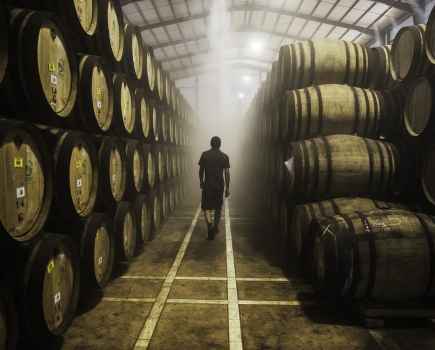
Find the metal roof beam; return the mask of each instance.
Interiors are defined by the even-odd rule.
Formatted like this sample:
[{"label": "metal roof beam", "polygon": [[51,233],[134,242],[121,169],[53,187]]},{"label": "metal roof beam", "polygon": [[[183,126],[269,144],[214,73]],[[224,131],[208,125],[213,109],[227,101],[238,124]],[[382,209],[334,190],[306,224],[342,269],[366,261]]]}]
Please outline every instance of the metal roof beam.
[{"label": "metal roof beam", "polygon": [[151,24],[143,25],[144,26],[139,26],[139,30],[143,31],[145,30],[149,30],[161,27],[163,27],[171,25],[178,24],[198,19],[202,19],[208,17],[210,13],[208,11],[200,13],[189,16],[180,17]]},{"label": "metal roof beam", "polygon": [[403,2],[399,1],[389,0],[376,0],[375,2],[381,3],[397,9],[401,10],[410,14],[411,14],[414,12],[412,6],[408,3]]},{"label": "metal roof beam", "polygon": [[[172,56],[158,60],[162,63],[169,62],[181,59],[187,58],[191,58],[199,55],[212,53],[212,50],[208,49],[203,49],[205,50],[201,50],[190,53],[177,56]],[[244,49],[247,47],[243,47],[236,46],[232,47],[228,47],[227,49],[229,50],[234,49]],[[278,53],[278,50],[271,48],[270,48],[272,52]]]},{"label": "metal roof beam", "polygon": [[[226,60],[227,64],[233,67],[241,67],[254,69],[260,71],[268,71],[269,69],[270,68],[262,66],[258,64],[257,64],[238,62],[229,62],[230,60]],[[171,70],[167,70],[167,72],[171,73],[175,73],[184,71],[190,69],[207,68],[207,65],[212,67],[216,67],[220,65],[213,63],[209,63],[207,64],[195,64],[190,66],[177,68]],[[242,60],[241,58],[234,58],[230,61],[237,61]]]},{"label": "metal roof beam", "polygon": [[194,42],[208,38],[207,35],[201,35],[193,38],[189,38],[185,40],[184,39],[180,40],[176,40],[163,43],[155,45],[151,45],[154,49],[163,48],[176,45],[183,44],[190,42]]},{"label": "metal roof beam", "polygon": [[266,6],[258,5],[253,5],[249,6],[243,5],[235,6],[230,8],[230,11],[243,11],[248,7],[252,11],[263,11],[280,15],[285,15],[291,17],[295,17],[309,21],[321,22],[322,23],[334,26],[338,26],[343,28],[355,30],[368,35],[374,35],[374,31],[365,27],[345,23],[315,16],[294,11],[285,10],[278,8],[274,8]]}]

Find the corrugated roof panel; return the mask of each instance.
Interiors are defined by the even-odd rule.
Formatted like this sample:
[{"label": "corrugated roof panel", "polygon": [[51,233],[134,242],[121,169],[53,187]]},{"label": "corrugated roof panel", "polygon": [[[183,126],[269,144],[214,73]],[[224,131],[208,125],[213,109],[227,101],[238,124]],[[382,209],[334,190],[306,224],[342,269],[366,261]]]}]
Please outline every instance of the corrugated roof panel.
[{"label": "corrugated roof panel", "polygon": [[306,20],[298,18],[295,18],[290,28],[288,33],[292,35],[297,35],[298,33],[306,22]]},{"label": "corrugated roof panel", "polygon": [[330,34],[328,37],[328,38],[333,39],[339,39],[344,32],[346,32],[346,29],[341,27],[335,27],[335,28]]},{"label": "corrugated roof panel", "polygon": [[165,56],[166,57],[173,57],[178,56],[178,52],[175,50],[174,46],[169,46],[162,49],[163,52],[164,50]]},{"label": "corrugated roof panel", "polygon": [[198,19],[191,22],[195,33],[205,33],[207,32],[207,28],[205,27],[204,20],[202,19]]},{"label": "corrugated roof panel", "polygon": [[299,4],[303,2],[303,0],[287,0],[285,6],[284,4],[284,9],[292,11],[296,11],[299,5]]},{"label": "corrugated roof panel", "polygon": [[142,17],[140,13],[136,11],[137,12],[129,13],[131,14],[126,14],[126,16],[129,22],[135,25],[139,26],[144,25],[144,22]]},{"label": "corrugated roof panel", "polygon": [[305,26],[303,30],[300,35],[305,38],[311,38],[311,37],[316,29],[317,29],[319,24],[318,22],[308,21]]},{"label": "corrugated roof panel", "polygon": [[330,31],[333,27],[332,25],[326,24],[323,23],[318,29],[314,36],[314,38],[324,38]]},{"label": "corrugated roof panel", "polygon": [[351,41],[353,41],[356,37],[360,35],[360,32],[353,30],[349,30],[342,38],[342,40]]},{"label": "corrugated roof panel", "polygon": [[202,4],[201,6],[201,1],[190,1],[189,4],[189,8],[191,13],[194,14],[202,13],[203,11]]},{"label": "corrugated roof panel", "polygon": [[358,21],[360,17],[364,14],[364,11],[360,10],[352,9],[343,19],[342,21],[343,23],[352,24]]},{"label": "corrugated roof panel", "polygon": [[174,11],[175,13],[175,17],[183,17],[188,16],[188,12],[185,4],[184,1],[180,1],[178,2],[173,4]]},{"label": "corrugated roof panel", "polygon": [[252,25],[256,27],[260,27],[261,26],[263,22],[263,17],[264,19],[265,15],[264,11],[253,11],[252,14],[251,21]]},{"label": "corrugated roof panel", "polygon": [[177,25],[169,25],[171,26],[167,26],[166,29],[171,37],[172,40],[181,40],[182,38],[182,37]]},{"label": "corrugated roof panel", "polygon": [[271,31],[274,30],[275,22],[277,20],[278,16],[276,13],[270,13],[269,11],[266,15],[266,16],[264,24],[264,28]]},{"label": "corrugated roof panel", "polygon": [[334,2],[328,1],[321,1],[321,2],[318,7],[317,7],[313,13],[313,17],[314,16],[318,17],[323,19],[333,6],[334,4]]},{"label": "corrugated roof panel", "polygon": [[196,36],[193,30],[193,26],[192,26],[191,22],[182,22],[184,23],[180,23],[179,26],[184,36],[184,37],[189,38],[195,37]]},{"label": "corrugated roof panel", "polygon": [[152,31],[146,30],[142,32],[142,37],[144,41],[147,45],[151,45],[151,46],[156,44],[156,41],[154,37],[151,32]]},{"label": "corrugated roof panel", "polygon": [[152,28],[153,33],[156,35],[157,39],[161,42],[166,42],[171,40],[166,33],[162,27]]},{"label": "corrugated roof panel", "polygon": [[339,20],[342,18],[349,9],[349,7],[348,6],[344,6],[342,5],[342,1],[340,1],[339,5],[337,5],[328,17],[329,19],[338,21]]},{"label": "corrugated roof panel", "polygon": [[315,7],[318,2],[317,0],[304,0],[302,3],[302,5],[299,11],[300,13],[309,14],[313,11]]},{"label": "corrugated roof panel", "polygon": [[276,27],[276,31],[279,32],[286,32],[289,25],[290,21],[292,17],[284,15],[281,15],[278,20]]}]

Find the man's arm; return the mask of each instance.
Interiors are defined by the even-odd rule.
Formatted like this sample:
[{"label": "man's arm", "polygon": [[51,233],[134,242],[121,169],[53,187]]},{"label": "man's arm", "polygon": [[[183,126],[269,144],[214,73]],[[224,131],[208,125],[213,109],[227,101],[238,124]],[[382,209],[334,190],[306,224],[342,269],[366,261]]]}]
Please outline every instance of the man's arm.
[{"label": "man's arm", "polygon": [[225,180],[226,189],[225,192],[225,197],[229,197],[230,193],[229,189],[230,185],[230,172],[229,168],[225,168],[224,170]]},{"label": "man's arm", "polygon": [[203,165],[200,165],[199,170],[199,177],[201,190],[203,188],[204,184],[204,179],[205,169]]}]

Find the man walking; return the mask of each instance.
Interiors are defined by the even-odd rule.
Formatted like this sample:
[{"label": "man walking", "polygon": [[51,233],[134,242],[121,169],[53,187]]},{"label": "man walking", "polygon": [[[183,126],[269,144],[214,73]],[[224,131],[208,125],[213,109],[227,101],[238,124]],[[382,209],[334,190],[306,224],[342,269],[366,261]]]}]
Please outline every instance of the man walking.
[{"label": "man walking", "polygon": [[218,227],[221,215],[221,210],[223,202],[224,188],[225,190],[225,197],[229,197],[230,174],[229,170],[230,166],[229,157],[224,153],[220,151],[221,143],[221,139],[215,135],[211,140],[211,149],[202,153],[199,163],[199,170],[200,186],[202,190],[202,209],[204,212],[208,228],[208,239],[213,240],[215,235],[218,231]]}]

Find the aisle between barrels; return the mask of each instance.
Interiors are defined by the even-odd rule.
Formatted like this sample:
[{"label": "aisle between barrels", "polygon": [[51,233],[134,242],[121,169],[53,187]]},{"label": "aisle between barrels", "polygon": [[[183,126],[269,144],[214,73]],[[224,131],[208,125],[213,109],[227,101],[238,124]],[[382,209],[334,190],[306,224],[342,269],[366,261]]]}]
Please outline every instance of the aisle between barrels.
[{"label": "aisle between barrels", "polygon": [[400,349],[433,349],[435,345],[435,331],[429,324],[414,328],[409,325],[402,329],[370,331],[344,316],[326,309],[315,300],[311,287],[299,278],[288,278],[282,272],[276,259],[278,248],[274,242],[274,233],[260,228],[256,225],[253,217],[247,217],[241,209],[229,207],[215,241],[207,241],[205,225],[202,215],[195,206],[185,205],[176,211],[167,221],[158,235],[130,265],[122,268],[102,296],[90,302],[87,310],[77,317],[58,349],[112,349],[116,350],[145,349],[296,349],[359,349],[363,350]]}]

